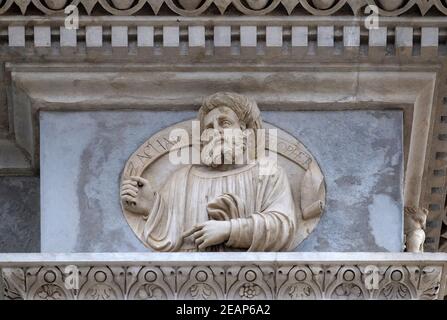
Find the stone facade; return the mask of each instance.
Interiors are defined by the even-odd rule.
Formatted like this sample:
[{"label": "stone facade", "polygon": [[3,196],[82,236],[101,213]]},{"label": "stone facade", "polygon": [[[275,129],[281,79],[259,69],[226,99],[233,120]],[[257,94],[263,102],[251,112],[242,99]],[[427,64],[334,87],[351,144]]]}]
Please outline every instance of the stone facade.
[{"label": "stone facade", "polygon": [[40,190],[39,179],[36,177],[0,177],[0,192],[1,196],[0,213],[0,221],[3,221],[0,225],[0,251],[4,253],[31,252],[40,252]]},{"label": "stone facade", "polygon": [[[122,216],[117,179],[123,170],[125,161],[146,139],[160,130],[180,121],[188,120],[195,117],[195,112],[143,111],[74,112],[42,112],[40,125],[42,140],[41,149],[42,205],[42,252],[127,252],[148,250],[136,238]],[[314,154],[325,176],[327,192],[324,216],[310,235],[296,250],[301,251],[327,251],[398,252],[403,249],[402,214],[403,207],[402,128],[402,112],[396,111],[264,111],[263,120],[279,127],[300,140]],[[356,200],[352,200],[352,193],[356,194]],[[62,171],[53,168],[68,168]],[[382,218],[383,210],[388,213]],[[64,219],[60,219],[63,211]],[[71,152],[66,152],[68,146]]]},{"label": "stone facade", "polygon": [[[198,1],[148,0],[120,1],[90,0],[30,1],[8,0],[0,2],[0,25],[3,32],[0,37],[0,176],[0,248],[0,252],[35,252],[48,245],[46,222],[52,222],[48,209],[55,194],[47,193],[49,181],[58,175],[57,167],[44,167],[55,153],[48,144],[54,137],[45,120],[48,114],[59,113],[70,123],[69,112],[95,112],[109,114],[124,112],[175,112],[177,121],[186,120],[198,109],[203,97],[218,91],[234,91],[256,99],[261,111],[298,134],[295,122],[280,115],[289,112],[299,119],[307,112],[319,112],[330,117],[337,113],[358,121],[353,112],[390,115],[402,114],[402,137],[401,166],[395,178],[384,182],[382,192],[388,183],[394,187],[392,194],[406,226],[396,236],[393,246],[406,234],[408,251],[447,252],[447,208],[446,204],[447,174],[447,3],[443,0],[332,0],[328,1],[306,0],[214,0]],[[384,256],[351,253],[347,262],[337,253],[309,257],[304,253],[294,253],[277,265],[273,256],[262,256],[263,263],[256,265],[240,256],[221,256],[218,264],[213,256],[200,255],[201,262],[196,264],[186,257],[168,258],[174,263],[162,263],[165,258],[151,253],[149,258],[161,263],[149,266],[144,263],[130,264],[113,255],[106,258],[94,254],[83,256],[0,256],[0,265],[8,298],[88,298],[92,287],[101,287],[104,297],[131,299],[137,297],[181,298],[210,293],[217,298],[240,298],[262,294],[266,298],[339,298],[338,293],[353,294],[348,298],[441,298],[445,293],[446,255],[426,253],[416,257],[407,253]],[[380,245],[381,222],[376,221],[377,229],[369,234],[375,243],[361,239],[367,246],[327,245],[316,232],[299,251],[381,251],[389,245]],[[82,289],[75,293],[67,291],[59,284],[63,277],[61,268],[71,261],[82,266]],[[368,292],[364,283],[366,265],[378,266],[380,279],[380,288]],[[100,242],[92,248],[85,245],[89,238],[84,236],[75,245],[64,247],[63,251],[114,251]],[[71,30],[64,27],[67,16],[79,10],[79,29]],[[360,206],[385,211],[382,197],[375,202],[364,201]],[[121,216],[102,229],[119,230],[125,221]],[[128,251],[144,250],[131,234],[128,239]],[[355,186],[354,177],[327,187]],[[62,159],[72,151],[69,140],[59,151]],[[333,164],[322,163],[322,168],[335,177]],[[82,214],[98,205],[84,200]],[[378,14],[378,28],[369,28],[376,9]],[[341,212],[346,203],[327,198]],[[117,184],[111,189],[120,187],[117,175],[102,182]],[[317,154],[323,152],[323,147],[311,150]],[[72,178],[69,168],[62,172]],[[227,262],[235,263],[234,273]],[[64,14],[64,7],[75,5]],[[43,186],[39,202],[39,183]],[[167,281],[158,283],[161,274]],[[359,219],[354,209],[350,215]]]}]

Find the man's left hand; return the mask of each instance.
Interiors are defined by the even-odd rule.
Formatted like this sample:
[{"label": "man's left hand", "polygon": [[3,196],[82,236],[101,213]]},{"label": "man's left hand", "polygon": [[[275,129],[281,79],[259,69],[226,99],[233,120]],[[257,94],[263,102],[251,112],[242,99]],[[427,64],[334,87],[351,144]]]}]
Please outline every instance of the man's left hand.
[{"label": "man's left hand", "polygon": [[189,230],[183,233],[183,238],[191,236],[195,239],[195,243],[199,250],[203,250],[211,246],[220,244],[228,240],[230,235],[231,227],[231,223],[228,221],[220,221],[210,220],[203,223],[198,224]]}]

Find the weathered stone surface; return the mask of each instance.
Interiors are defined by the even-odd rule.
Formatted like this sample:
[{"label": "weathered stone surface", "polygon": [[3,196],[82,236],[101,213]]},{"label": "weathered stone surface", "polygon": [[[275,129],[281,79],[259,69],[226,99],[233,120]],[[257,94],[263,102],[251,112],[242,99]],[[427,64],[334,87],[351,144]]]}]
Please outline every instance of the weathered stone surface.
[{"label": "weathered stone surface", "polygon": [[41,114],[42,208],[42,252],[98,252],[143,251],[147,250],[133,233],[122,215],[119,194],[119,182],[124,165],[130,155],[152,134],[173,123],[195,117],[195,112],[175,112],[170,113],[154,112],[98,112],[76,113],[49,113],[45,112]]},{"label": "weathered stone surface", "polygon": [[5,298],[9,300],[114,300],[118,299],[143,300],[185,299],[190,300],[256,300],[261,299],[298,300],[330,299],[337,300],[429,300],[442,299],[445,293],[444,280],[447,254],[365,253],[224,253],[187,253],[51,254],[0,254],[0,262],[5,288]]},{"label": "weathered stone surface", "polygon": [[350,111],[348,112],[270,112],[265,115],[266,119],[298,138],[313,154],[319,163],[325,177],[327,191],[326,208],[320,221],[314,232],[296,249],[300,251],[402,251],[403,224],[402,191],[403,176],[402,157],[402,114],[398,112],[386,112],[376,111],[366,112]]},{"label": "weathered stone surface", "polygon": [[[136,238],[122,215],[119,200],[119,181],[125,161],[149,136],[174,123],[195,117],[195,112],[108,112],[59,113],[43,112],[41,116],[42,228],[42,251],[54,252],[148,251]],[[327,188],[327,207],[316,230],[296,249],[300,251],[400,251],[402,247],[402,182],[403,178],[402,157],[402,112],[369,111],[317,112],[263,112],[264,120],[288,132],[302,141],[315,156],[326,178]]]},{"label": "weathered stone surface", "polygon": [[[273,2],[266,0],[210,0],[205,2],[198,0],[179,0],[169,4],[169,15],[175,14],[183,16],[210,14],[215,14],[214,6],[218,8],[221,14],[235,14],[234,9],[240,15],[253,15],[253,11],[261,15],[281,15],[290,14],[296,7],[306,10],[304,14],[321,15],[360,15],[364,6],[367,2],[358,0],[354,1],[318,0],[306,1],[303,5],[300,1],[280,0]],[[443,0],[413,0],[409,1],[399,0],[376,0],[384,15],[397,16],[403,15],[409,11],[417,16],[447,14]],[[114,15],[152,15],[148,8],[133,0],[114,0],[105,2],[94,0],[83,0],[80,5],[88,13]],[[40,12],[48,15],[54,14],[54,10],[61,9],[68,2],[63,0],[32,0],[35,6],[31,5],[31,0],[10,0],[2,13],[10,14],[9,9],[16,7],[10,5],[14,3],[18,6],[23,14],[31,15],[36,12],[36,5]],[[167,10],[159,10],[165,0],[147,0],[153,11],[153,15],[159,15],[166,14]],[[285,7],[288,12],[283,12]],[[231,6],[232,10],[228,10]]]},{"label": "weathered stone surface", "polygon": [[0,252],[8,252],[12,253],[17,252],[40,252],[40,224],[39,177],[0,177]]}]

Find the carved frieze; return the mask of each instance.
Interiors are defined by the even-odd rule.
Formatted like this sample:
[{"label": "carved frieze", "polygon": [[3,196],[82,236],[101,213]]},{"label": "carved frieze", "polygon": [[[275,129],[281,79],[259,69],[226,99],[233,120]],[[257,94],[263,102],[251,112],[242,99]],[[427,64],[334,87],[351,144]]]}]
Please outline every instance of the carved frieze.
[{"label": "carved frieze", "polygon": [[[384,300],[422,300],[443,299],[445,292],[445,278],[445,257],[439,255],[437,261],[429,254],[420,256],[412,261],[406,261],[378,260],[371,254],[371,259],[362,260],[366,256],[358,256],[359,261],[348,263],[334,261],[304,261],[310,258],[302,257],[300,262],[272,255],[270,261],[260,257],[260,263],[238,261],[232,261],[234,256],[221,257],[227,253],[222,253],[218,261],[208,254],[201,262],[188,260],[181,261],[177,259],[162,261],[157,257],[153,263],[106,261],[102,260],[101,266],[96,262],[102,258],[91,256],[92,262],[81,261],[76,268],[76,262],[72,262],[67,273],[67,265],[54,262],[34,263],[30,266],[22,267],[12,264],[2,268],[2,279],[5,299],[52,300],[68,299],[83,300],[171,300],[176,299],[199,300],[247,300],[268,299],[291,300],[314,300],[318,299],[351,300],[377,299]],[[148,261],[154,258],[149,254],[139,259]]]},{"label": "carved frieze", "polygon": [[[163,5],[169,12],[182,16],[196,16],[213,12],[212,7],[216,6],[220,14],[231,12],[231,8],[245,15],[264,15],[281,13],[284,8],[290,16],[290,14],[334,15],[346,13],[341,9],[348,7],[352,15],[362,15],[364,6],[369,5],[376,5],[383,16],[399,16],[416,9],[419,14],[423,16],[432,8],[440,13],[447,14],[447,6],[443,0],[428,1],[424,0],[300,0],[274,0],[270,1],[264,0],[208,0],[204,1],[194,0],[115,0],[110,1],[102,0],[6,0],[0,7],[0,14],[7,13],[13,4],[17,5],[23,14],[27,14],[31,3],[43,14],[62,14],[67,6],[72,5],[81,7],[88,15],[101,8],[111,15],[131,15],[136,14],[159,15]],[[145,5],[150,5],[150,11]]]}]

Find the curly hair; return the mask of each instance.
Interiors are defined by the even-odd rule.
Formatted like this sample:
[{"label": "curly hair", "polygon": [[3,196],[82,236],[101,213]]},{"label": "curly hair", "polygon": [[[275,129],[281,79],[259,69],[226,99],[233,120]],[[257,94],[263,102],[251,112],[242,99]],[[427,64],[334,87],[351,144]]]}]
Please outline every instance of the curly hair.
[{"label": "curly hair", "polygon": [[262,121],[259,109],[255,100],[240,94],[229,92],[219,92],[205,98],[199,111],[198,117],[202,125],[206,115],[213,109],[221,107],[227,107],[234,111],[240,120],[244,122],[247,129],[262,129]]}]

